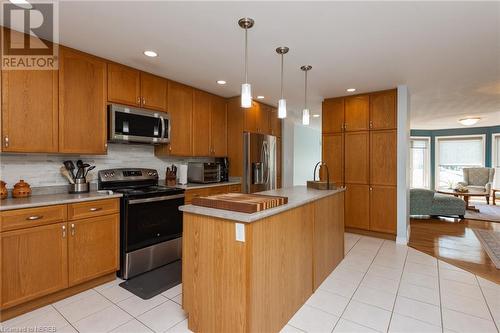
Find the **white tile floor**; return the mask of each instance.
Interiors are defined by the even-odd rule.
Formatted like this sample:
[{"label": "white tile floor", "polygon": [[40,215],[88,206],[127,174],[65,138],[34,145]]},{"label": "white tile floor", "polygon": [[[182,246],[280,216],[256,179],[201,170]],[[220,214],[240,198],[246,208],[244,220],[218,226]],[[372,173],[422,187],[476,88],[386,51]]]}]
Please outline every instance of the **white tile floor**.
[{"label": "white tile floor", "polygon": [[[384,240],[351,234],[345,234],[346,257],[336,270],[331,274],[284,328],[282,332],[314,333],[327,332],[458,332],[477,333],[497,332],[500,325],[500,286],[413,249]],[[0,332],[8,328],[44,326],[54,327],[59,332],[128,332],[132,333],[153,332],[188,332],[186,316],[181,307],[181,286],[177,286],[147,301],[141,299],[118,286],[119,280],[111,282],[7,321],[0,324]]]}]

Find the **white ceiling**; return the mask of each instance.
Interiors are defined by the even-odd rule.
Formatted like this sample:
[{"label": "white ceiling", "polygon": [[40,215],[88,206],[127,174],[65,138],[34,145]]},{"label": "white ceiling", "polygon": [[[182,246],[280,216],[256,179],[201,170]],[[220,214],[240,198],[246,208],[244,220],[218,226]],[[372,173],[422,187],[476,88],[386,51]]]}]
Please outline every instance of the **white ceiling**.
[{"label": "white ceiling", "polygon": [[[249,33],[249,80],[252,85],[254,95],[265,95],[265,103],[276,104],[280,93],[280,58],[275,52],[276,46],[288,46],[291,50],[285,57],[285,94],[290,109],[297,117],[303,104],[303,73],[298,67],[309,63],[313,68],[309,74],[309,96],[312,113],[320,113],[323,98],[346,95],[345,88],[356,87],[357,93],[391,88],[401,84],[407,84],[411,95],[411,128],[427,129],[461,127],[457,119],[468,116],[479,116],[483,119],[475,126],[500,125],[500,2],[253,2],[77,1],[60,2],[60,43],[176,80],[226,97],[238,95],[243,73],[243,30],[238,27],[237,20],[245,16],[254,18],[256,23]],[[152,49],[160,53],[158,58],[147,58],[141,53],[146,49]],[[214,82],[222,78],[229,83],[225,86],[219,86]],[[319,118],[314,120],[314,126],[319,126]]]}]

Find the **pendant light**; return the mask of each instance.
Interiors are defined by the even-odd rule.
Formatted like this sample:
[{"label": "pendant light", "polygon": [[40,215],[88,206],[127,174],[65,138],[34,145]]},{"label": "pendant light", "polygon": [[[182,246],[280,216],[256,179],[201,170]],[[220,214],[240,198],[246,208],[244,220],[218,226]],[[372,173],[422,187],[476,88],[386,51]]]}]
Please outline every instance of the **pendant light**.
[{"label": "pendant light", "polygon": [[302,124],[305,125],[309,125],[310,121],[310,112],[307,106],[307,79],[308,71],[312,69],[312,65],[305,65],[300,67],[301,70],[304,71],[305,75],[305,84],[304,103],[304,107],[302,113]]},{"label": "pendant light", "polygon": [[281,55],[281,97],[279,101],[278,102],[278,118],[282,119],[286,118],[287,114],[286,105],[286,100],[284,99],[283,86],[284,82],[283,77],[284,72],[283,68],[284,60],[284,54],[285,54],[289,51],[289,47],[278,47],[276,50],[277,53]]},{"label": "pendant light", "polygon": [[252,99],[251,86],[248,82],[248,40],[247,35],[248,29],[252,28],[254,24],[254,20],[250,18],[242,18],[238,21],[238,25],[245,30],[245,82],[241,86],[241,107],[246,108],[250,108],[252,105]]}]

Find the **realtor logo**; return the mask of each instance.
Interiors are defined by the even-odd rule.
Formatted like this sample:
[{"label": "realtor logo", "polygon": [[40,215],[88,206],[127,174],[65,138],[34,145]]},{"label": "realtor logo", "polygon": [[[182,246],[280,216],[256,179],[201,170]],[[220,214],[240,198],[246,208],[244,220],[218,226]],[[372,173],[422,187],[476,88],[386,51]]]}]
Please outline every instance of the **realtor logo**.
[{"label": "realtor logo", "polygon": [[58,68],[57,56],[58,52],[58,35],[57,18],[58,20],[57,2],[20,1],[14,2],[2,2],[2,17],[3,21],[2,34],[2,70],[53,70]]}]

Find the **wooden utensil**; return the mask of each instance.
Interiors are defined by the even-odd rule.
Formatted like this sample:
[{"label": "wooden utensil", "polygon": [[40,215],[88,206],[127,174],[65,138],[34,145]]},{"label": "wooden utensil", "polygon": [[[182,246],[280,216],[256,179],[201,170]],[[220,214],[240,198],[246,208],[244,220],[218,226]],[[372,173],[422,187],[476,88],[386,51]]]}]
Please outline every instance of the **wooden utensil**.
[{"label": "wooden utensil", "polygon": [[74,180],[65,166],[62,166],[60,169],[61,174],[68,180],[70,184],[74,184],[75,183]]}]

